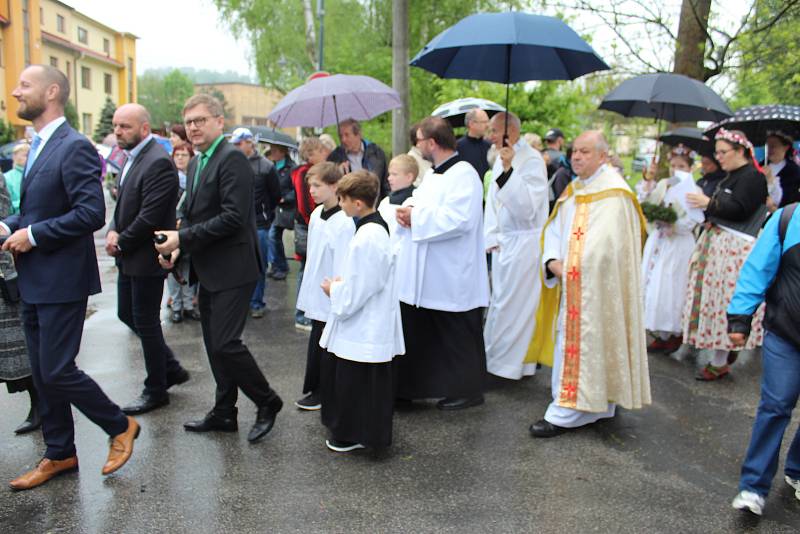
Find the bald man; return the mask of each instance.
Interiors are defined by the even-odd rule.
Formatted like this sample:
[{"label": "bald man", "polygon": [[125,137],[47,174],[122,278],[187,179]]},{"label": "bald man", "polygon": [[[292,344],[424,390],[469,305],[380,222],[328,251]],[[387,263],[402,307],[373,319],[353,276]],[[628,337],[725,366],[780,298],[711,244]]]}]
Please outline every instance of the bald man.
[{"label": "bald man", "polygon": [[159,264],[152,240],[155,229],[175,229],[175,210],[179,185],[177,172],[168,154],[154,139],[150,129],[150,117],[148,111],[140,104],[125,104],[116,110],[113,119],[113,126],[118,145],[125,151],[127,157],[119,177],[117,205],[106,238],[106,252],[115,258],[118,269],[118,317],[139,337],[143,351],[146,374],[142,394],[122,409],[128,415],[142,414],[169,404],[168,388],[189,380],[188,372],[182,368],[164,339],[161,327],[160,312],[164,281],[167,273]]},{"label": "bald man", "polygon": [[483,177],[489,169],[489,165],[487,156],[491,143],[485,137],[489,124],[489,118],[486,112],[479,108],[475,108],[468,111],[465,116],[466,134],[457,141],[456,148],[461,159],[469,163],[475,168],[482,183]]},{"label": "bald man", "polygon": [[578,179],[570,183],[556,203],[553,214],[544,228],[544,244],[541,260],[544,286],[537,315],[536,333],[531,344],[531,354],[552,367],[552,400],[543,418],[530,426],[531,435],[538,438],[552,437],[572,429],[614,416],[617,404],[627,409],[638,409],[651,402],[645,335],[642,287],[640,276],[644,221],[635,195],[620,174],[608,164],[608,144],[600,132],[590,131],[582,134],[574,142],[571,162]]}]

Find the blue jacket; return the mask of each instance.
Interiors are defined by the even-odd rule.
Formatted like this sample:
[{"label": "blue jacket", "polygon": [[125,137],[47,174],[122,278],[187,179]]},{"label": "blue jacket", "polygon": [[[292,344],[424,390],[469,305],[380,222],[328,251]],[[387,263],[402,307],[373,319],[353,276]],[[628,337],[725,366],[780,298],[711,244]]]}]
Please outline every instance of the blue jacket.
[{"label": "blue jacket", "polygon": [[58,127],[44,146],[21,185],[20,212],[4,220],[12,232],[30,226],[37,246],[17,258],[18,282],[22,300],[30,304],[62,303],[79,301],[101,290],[93,233],[105,225],[105,205],[101,181],[101,162],[96,150],[86,138],[65,123]]},{"label": "blue jacket", "polygon": [[779,230],[779,223],[783,209],[779,209],[769,220],[741,270],[733,297],[728,308],[728,331],[749,335],[752,316],[762,302],[766,302],[765,328],[800,348],[800,331],[797,327],[797,317],[800,317],[800,245],[800,209],[796,209],[787,227],[783,244],[780,243]]}]

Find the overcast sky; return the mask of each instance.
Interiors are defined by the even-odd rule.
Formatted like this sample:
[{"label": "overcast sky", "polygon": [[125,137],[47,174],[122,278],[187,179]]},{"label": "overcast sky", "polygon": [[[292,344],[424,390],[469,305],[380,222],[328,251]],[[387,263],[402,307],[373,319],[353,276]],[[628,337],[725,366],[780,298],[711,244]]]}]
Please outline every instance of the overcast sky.
[{"label": "overcast sky", "polygon": [[230,30],[218,22],[218,12],[211,0],[66,0],[64,2],[94,19],[117,30],[132,33],[138,36],[137,47],[138,71],[142,72],[150,68],[171,67],[190,67],[222,71],[231,70],[244,74],[253,74],[249,61],[251,46],[244,40],[237,41],[231,34]]}]

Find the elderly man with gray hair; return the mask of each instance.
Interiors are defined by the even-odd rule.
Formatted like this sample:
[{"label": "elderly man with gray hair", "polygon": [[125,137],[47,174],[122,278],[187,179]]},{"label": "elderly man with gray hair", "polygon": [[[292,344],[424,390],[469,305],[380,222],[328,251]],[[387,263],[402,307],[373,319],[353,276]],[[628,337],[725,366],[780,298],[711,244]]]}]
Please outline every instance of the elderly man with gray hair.
[{"label": "elderly man with gray hair", "polygon": [[552,401],[542,419],[530,426],[533,437],[547,438],[615,415],[616,404],[628,409],[638,409],[651,402],[643,311],[642,285],[640,278],[642,241],[644,234],[644,220],[635,195],[617,171],[608,164],[608,143],[599,131],[587,131],[574,140],[571,164],[578,179],[571,182],[556,203],[553,214],[544,229],[542,264],[544,285],[538,309],[536,330],[529,351],[530,358],[552,366]]},{"label": "elderly man with gray hair", "polygon": [[461,159],[471,164],[475,169],[482,181],[490,166],[487,157],[491,144],[485,137],[489,124],[489,117],[483,109],[475,108],[468,111],[465,116],[466,134],[457,141],[457,150]]}]

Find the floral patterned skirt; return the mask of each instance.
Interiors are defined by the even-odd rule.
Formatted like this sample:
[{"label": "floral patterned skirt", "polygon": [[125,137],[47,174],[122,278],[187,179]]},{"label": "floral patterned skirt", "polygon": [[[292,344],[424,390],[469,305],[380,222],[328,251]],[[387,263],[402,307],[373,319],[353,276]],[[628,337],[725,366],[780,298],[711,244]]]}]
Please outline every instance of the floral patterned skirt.
[{"label": "floral patterned skirt", "polygon": [[[683,342],[700,349],[736,350],[729,340],[727,330],[727,309],[732,298],[740,270],[754,244],[744,239],[716,226],[712,226],[700,236],[691,259],[686,302],[683,315]],[[762,322],[764,313],[763,303],[754,314],[750,335],[743,349],[752,349],[762,345],[763,338]]]}]

